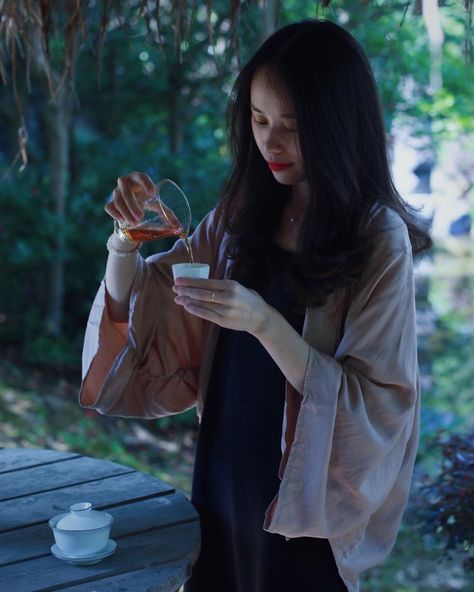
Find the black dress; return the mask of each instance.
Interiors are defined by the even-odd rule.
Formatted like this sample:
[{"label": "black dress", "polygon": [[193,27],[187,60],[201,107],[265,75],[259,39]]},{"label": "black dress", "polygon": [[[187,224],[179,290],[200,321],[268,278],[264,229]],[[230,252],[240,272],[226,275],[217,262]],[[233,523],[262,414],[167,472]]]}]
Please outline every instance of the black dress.
[{"label": "black dress", "polygon": [[[192,501],[199,513],[201,522],[201,552],[190,579],[185,586],[185,592],[297,592],[347,592],[338,571],[327,539],[301,538],[286,540],[284,536],[263,531],[264,513],[279,490],[278,472],[281,456],[281,442],[285,392],[285,378],[273,360],[256,338],[245,332],[221,329],[198,437],[193,479]],[[267,255],[266,274],[246,283],[247,287],[258,290],[267,303],[275,308],[301,333],[303,314],[297,312],[291,298],[280,281],[283,267],[291,264],[292,254],[272,244]]]}]

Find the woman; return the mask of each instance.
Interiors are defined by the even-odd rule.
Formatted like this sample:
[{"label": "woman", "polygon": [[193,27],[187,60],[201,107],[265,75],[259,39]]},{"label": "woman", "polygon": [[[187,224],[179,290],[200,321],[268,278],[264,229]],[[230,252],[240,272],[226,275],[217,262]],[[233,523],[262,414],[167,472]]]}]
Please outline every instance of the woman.
[{"label": "woman", "polygon": [[[329,21],[307,20],[287,26],[271,36],[239,74],[229,101],[229,133],[234,165],[222,201],[201,223],[191,238],[196,261],[211,263],[211,279],[172,279],[170,264],[187,259],[182,240],[169,251],[142,260],[136,244],[111,235],[106,275],[91,312],[84,349],[84,379],[79,401],[104,413],[149,418],[178,413],[196,405],[200,421],[192,497],[201,517],[202,549],[185,591],[283,592],[304,589],[314,592],[358,591],[359,573],[385,560],[393,546],[407,499],[418,439],[419,400],[412,256],[430,247],[430,239],[395,190],[389,173],[382,116],[372,71],[363,50],[349,33]],[[115,219],[133,222],[141,218],[143,201],[153,187],[145,174],[134,173],[120,178],[106,211]]]}]

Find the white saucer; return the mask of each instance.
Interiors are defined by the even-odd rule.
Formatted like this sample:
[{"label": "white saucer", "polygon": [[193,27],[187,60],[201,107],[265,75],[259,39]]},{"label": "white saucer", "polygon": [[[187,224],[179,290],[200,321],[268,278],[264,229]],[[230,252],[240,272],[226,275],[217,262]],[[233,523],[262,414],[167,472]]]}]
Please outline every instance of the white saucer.
[{"label": "white saucer", "polygon": [[82,557],[79,557],[63,553],[55,543],[51,547],[51,553],[57,558],[66,561],[71,564],[78,565],[89,565],[97,563],[106,557],[114,553],[117,547],[117,543],[113,540],[109,539],[104,549],[97,553]]}]

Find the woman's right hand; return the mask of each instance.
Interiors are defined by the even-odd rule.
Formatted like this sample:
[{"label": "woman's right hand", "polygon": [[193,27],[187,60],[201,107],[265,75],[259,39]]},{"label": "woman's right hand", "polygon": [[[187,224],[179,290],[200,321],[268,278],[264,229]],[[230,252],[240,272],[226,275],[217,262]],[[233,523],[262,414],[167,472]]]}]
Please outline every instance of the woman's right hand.
[{"label": "woman's right hand", "polygon": [[138,172],[134,172],[127,175],[119,177],[117,181],[117,187],[113,190],[111,198],[104,209],[112,218],[122,222],[127,222],[131,224],[136,224],[143,218],[143,204],[155,191],[155,186],[149,176],[144,173]]}]

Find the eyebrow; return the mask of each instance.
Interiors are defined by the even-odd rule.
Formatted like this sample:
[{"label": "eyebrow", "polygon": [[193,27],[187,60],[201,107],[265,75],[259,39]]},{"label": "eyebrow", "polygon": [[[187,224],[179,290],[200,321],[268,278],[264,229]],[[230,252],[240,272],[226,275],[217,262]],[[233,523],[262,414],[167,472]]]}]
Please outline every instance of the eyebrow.
[{"label": "eyebrow", "polygon": [[[281,114],[281,117],[288,119],[296,119],[295,115],[293,114],[287,113],[289,114]],[[263,115],[265,114],[251,103],[251,109]]]}]

